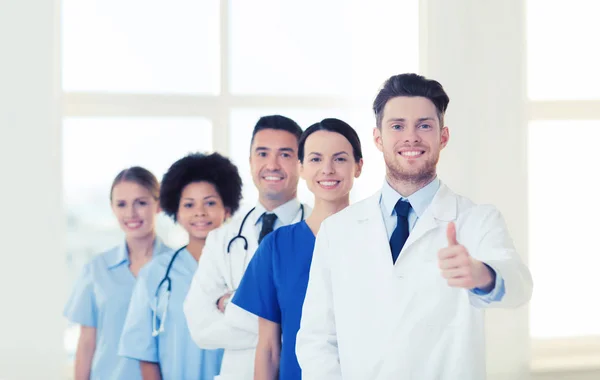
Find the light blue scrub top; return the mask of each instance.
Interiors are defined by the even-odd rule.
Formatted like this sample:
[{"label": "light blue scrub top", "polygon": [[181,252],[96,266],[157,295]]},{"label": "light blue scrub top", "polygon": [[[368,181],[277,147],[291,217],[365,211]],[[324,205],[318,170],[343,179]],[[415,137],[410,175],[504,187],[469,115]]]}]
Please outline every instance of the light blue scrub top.
[{"label": "light blue scrub top", "polygon": [[[159,363],[163,379],[182,379],[211,380],[220,372],[223,350],[206,350],[198,348],[191,338],[183,310],[183,304],[198,264],[186,248],[178,252],[169,273],[171,281],[171,294],[167,305],[166,298],[167,280],[157,289],[164,276],[175,251],[155,258],[140,271],[129,308],[119,347],[119,355],[137,360]],[[167,308],[164,329],[157,337],[152,337],[153,325],[153,311],[155,311],[155,297],[158,292],[159,298],[156,329],[160,327],[165,306]]]},{"label": "light blue scrub top", "polygon": [[[64,310],[64,316],[72,322],[85,326],[96,328],[96,347],[93,359],[90,380],[131,380],[142,379],[138,362],[117,356],[118,346],[128,307],[136,280],[129,268],[130,263],[127,248],[125,242],[121,245],[116,247],[93,258],[83,269],[76,283]],[[161,240],[157,238],[154,245],[153,255],[157,256],[173,250],[163,244]]]},{"label": "light blue scrub top", "polygon": [[279,372],[279,380],[301,380],[301,370],[295,353],[296,335],[300,327],[302,308],[307,288],[315,241],[315,236],[306,223],[306,221],[282,227],[271,233],[263,240],[250,262],[232,302],[238,306],[257,316],[281,325],[282,341]]}]

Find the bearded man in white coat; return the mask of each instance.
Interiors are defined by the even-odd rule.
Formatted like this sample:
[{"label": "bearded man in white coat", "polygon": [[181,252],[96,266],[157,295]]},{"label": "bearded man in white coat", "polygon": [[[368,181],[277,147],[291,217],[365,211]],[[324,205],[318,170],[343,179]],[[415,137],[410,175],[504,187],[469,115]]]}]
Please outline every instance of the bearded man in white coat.
[{"label": "bearded man in white coat", "polygon": [[444,115],[450,99],[439,82],[414,74],[401,74],[388,79],[374,101],[373,109],[378,123],[374,131],[374,140],[386,163],[386,177],[381,191],[369,198],[352,205],[324,221],[317,237],[296,348],[303,379],[310,380],[459,380],[485,380],[484,310],[488,307],[517,307],[528,302],[532,292],[532,279],[529,271],[517,254],[500,212],[493,206],[476,204],[452,191],[437,177],[436,168],[440,153],[449,141],[449,130],[444,124]]}]

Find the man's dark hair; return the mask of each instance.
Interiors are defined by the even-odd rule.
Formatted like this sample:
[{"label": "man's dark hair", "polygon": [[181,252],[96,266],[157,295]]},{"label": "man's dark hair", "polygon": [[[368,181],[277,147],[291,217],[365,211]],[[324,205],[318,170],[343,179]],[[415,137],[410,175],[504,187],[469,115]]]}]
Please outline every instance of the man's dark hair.
[{"label": "man's dark hair", "polygon": [[255,126],[252,134],[251,145],[253,144],[254,138],[256,134],[262,130],[269,129],[286,131],[296,136],[296,139],[299,140],[302,133],[302,129],[296,122],[291,119],[284,116],[278,115],[267,115],[269,116],[264,116],[259,119]]},{"label": "man's dark hair", "polygon": [[429,79],[417,74],[410,73],[392,76],[388,79],[378,93],[373,103],[373,110],[376,117],[377,128],[381,128],[384,108],[389,100],[396,97],[424,97],[428,99],[435,105],[440,123],[440,127],[444,126],[443,118],[449,103],[449,98],[440,83],[434,80]]}]

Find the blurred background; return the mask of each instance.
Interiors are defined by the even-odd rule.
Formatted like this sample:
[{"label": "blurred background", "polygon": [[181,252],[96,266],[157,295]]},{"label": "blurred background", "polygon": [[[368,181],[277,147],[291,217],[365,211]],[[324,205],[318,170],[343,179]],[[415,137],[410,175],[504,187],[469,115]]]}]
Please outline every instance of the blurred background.
[{"label": "blurred background", "polygon": [[[375,123],[370,106],[383,80],[401,72],[417,72],[441,81],[451,98],[446,120],[451,132],[450,144],[441,154],[439,177],[456,191],[483,203],[495,203],[503,213],[519,251],[534,275],[534,296],[529,306],[514,310],[493,310],[488,313],[487,340],[489,380],[600,379],[600,299],[597,277],[600,255],[597,236],[600,201],[596,194],[600,116],[600,56],[597,51],[599,2],[588,0],[516,0],[492,1],[470,0],[250,0],[0,0],[0,157],[2,206],[0,261],[0,379],[67,379],[78,333],[62,316],[62,309],[79,269],[95,254],[120,242],[121,233],[109,207],[108,194],[113,177],[123,168],[141,164],[160,178],[173,161],[192,151],[217,151],[231,157],[241,170],[246,206],[254,203],[257,195],[249,173],[248,152],[252,128],[260,115],[279,113],[295,119],[303,128],[326,117],[342,118],[358,130],[365,150],[365,168],[351,195],[357,201],[375,192],[383,182],[384,164],[370,137]],[[160,217],[159,233],[172,247],[184,243],[186,234],[165,217]],[[301,183],[299,197],[310,204],[310,195]]]}]

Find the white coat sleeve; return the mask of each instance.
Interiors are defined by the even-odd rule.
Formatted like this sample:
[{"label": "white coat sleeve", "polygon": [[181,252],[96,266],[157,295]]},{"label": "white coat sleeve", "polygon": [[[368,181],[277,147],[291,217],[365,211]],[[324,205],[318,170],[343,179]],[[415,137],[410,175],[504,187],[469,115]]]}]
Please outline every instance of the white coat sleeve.
[{"label": "white coat sleeve", "polygon": [[234,327],[228,320],[225,315],[217,309],[216,301],[228,291],[222,266],[219,266],[219,261],[226,253],[223,249],[223,242],[218,240],[224,236],[222,233],[216,235],[214,230],[208,236],[195,274],[184,302],[184,312],[190,333],[193,340],[201,349],[241,349],[256,348],[257,338],[257,333],[248,331]]},{"label": "white coat sleeve", "polygon": [[320,380],[324,379],[335,380],[342,379],[338,350],[336,328],[333,305],[332,288],[329,261],[328,237],[326,230],[326,221],[321,226],[316,239],[306,295],[303,306],[300,329],[297,335],[296,350],[298,361],[302,371],[302,380]]},{"label": "white coat sleeve", "polygon": [[[521,259],[515,248],[501,213],[494,206],[479,206],[481,214],[477,219],[480,223],[479,238],[471,254],[474,258],[483,262],[492,268],[502,280],[503,294],[501,298],[492,302],[475,294],[469,294],[471,304],[476,307],[512,308],[521,306],[527,303],[531,298],[533,289],[533,283],[530,271]],[[500,285],[497,280],[496,286]]]}]

